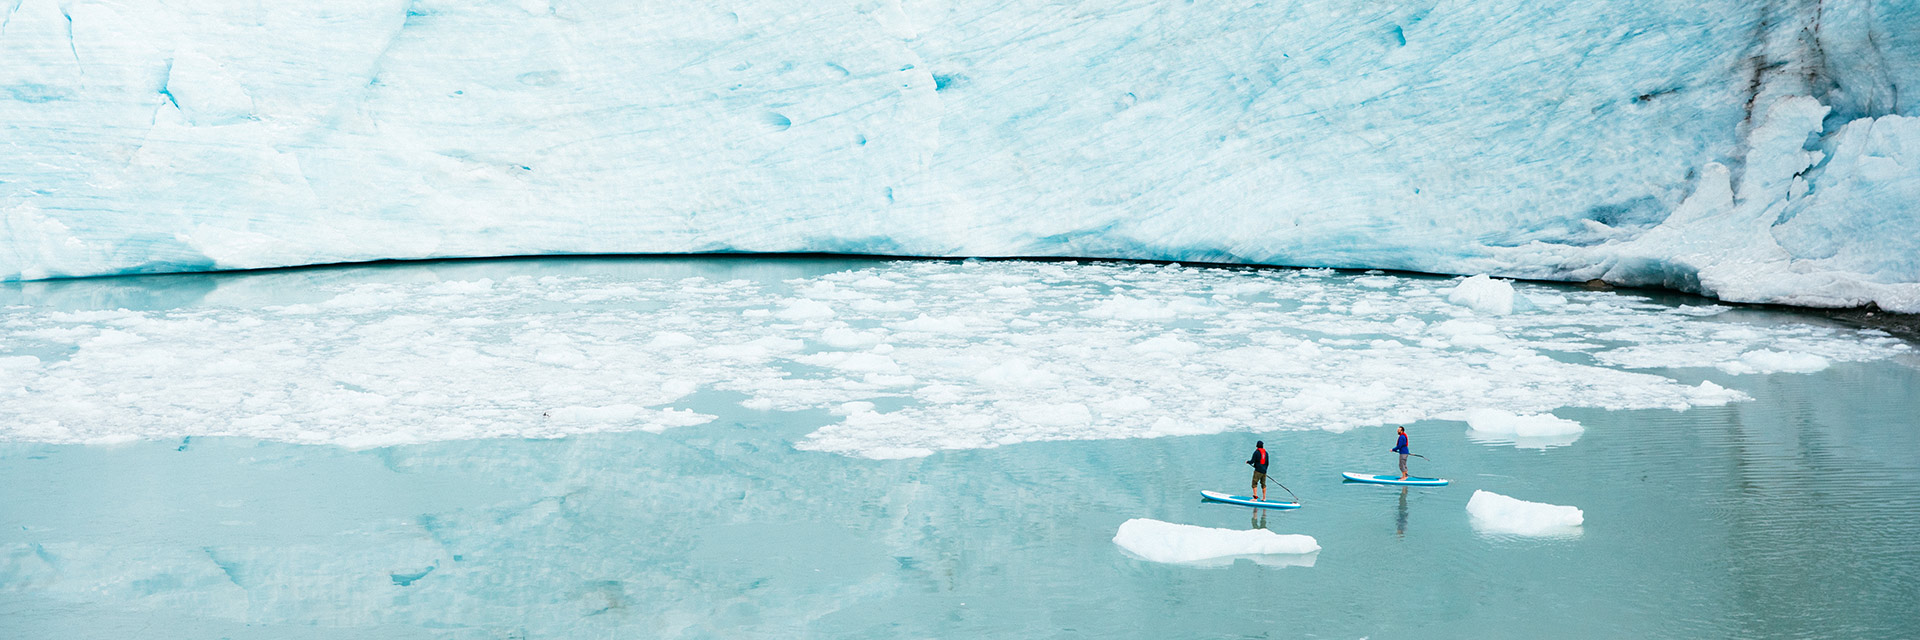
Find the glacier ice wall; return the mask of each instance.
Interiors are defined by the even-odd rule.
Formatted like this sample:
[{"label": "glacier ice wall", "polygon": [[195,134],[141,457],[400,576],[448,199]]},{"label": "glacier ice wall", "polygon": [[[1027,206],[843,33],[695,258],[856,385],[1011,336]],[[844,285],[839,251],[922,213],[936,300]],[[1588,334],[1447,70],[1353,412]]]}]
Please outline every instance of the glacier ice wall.
[{"label": "glacier ice wall", "polygon": [[1164,2],[738,1],[675,4],[568,0],[286,0],[0,0],[0,279],[277,266],[377,259],[569,253],[808,251],[935,255],[1063,255],[1381,268],[1663,285],[1736,300],[1920,311],[1920,7],[1907,0],[1629,1]]}]

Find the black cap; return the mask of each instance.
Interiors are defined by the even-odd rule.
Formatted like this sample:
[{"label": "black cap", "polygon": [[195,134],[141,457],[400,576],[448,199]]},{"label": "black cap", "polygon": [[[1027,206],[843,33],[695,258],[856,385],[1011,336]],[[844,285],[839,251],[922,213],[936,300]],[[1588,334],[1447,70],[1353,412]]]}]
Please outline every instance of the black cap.
[{"label": "black cap", "polygon": [[1263,441],[1256,441],[1256,447],[1259,448],[1263,448],[1264,444]]}]

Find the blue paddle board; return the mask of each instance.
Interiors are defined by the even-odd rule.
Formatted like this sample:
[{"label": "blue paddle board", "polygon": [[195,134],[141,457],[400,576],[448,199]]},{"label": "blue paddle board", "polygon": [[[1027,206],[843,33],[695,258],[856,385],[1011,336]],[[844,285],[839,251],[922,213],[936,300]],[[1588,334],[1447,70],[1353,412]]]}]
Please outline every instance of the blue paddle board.
[{"label": "blue paddle board", "polygon": [[1449,480],[1436,478],[1413,477],[1411,476],[1403,480],[1397,475],[1380,475],[1345,472],[1341,474],[1348,480],[1359,482],[1393,485],[1430,486],[1441,486],[1449,484]]},{"label": "blue paddle board", "polygon": [[1262,508],[1279,509],[1296,509],[1302,506],[1296,502],[1280,502],[1259,500],[1251,496],[1239,496],[1231,495],[1221,492],[1204,490],[1200,492],[1206,500],[1225,503]]}]

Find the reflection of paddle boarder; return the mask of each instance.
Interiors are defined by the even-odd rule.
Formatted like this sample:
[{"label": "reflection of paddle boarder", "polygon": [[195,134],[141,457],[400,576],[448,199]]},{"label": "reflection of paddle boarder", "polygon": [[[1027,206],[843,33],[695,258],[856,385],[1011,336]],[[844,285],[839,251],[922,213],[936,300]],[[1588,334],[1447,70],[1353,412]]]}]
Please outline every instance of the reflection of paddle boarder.
[{"label": "reflection of paddle boarder", "polygon": [[1255,451],[1247,463],[1253,467],[1253,473],[1250,485],[1256,498],[1263,501],[1266,499],[1265,494],[1266,476],[1268,468],[1269,458],[1262,441],[1257,441]]},{"label": "reflection of paddle boarder", "polygon": [[1403,486],[1401,490],[1398,503],[1397,520],[1397,535],[1404,536],[1407,526],[1408,515],[1407,504],[1407,488]]},{"label": "reflection of paddle boarder", "polygon": [[1251,525],[1253,529],[1267,529],[1266,517],[1267,509],[1254,508],[1253,511]]},{"label": "reflection of paddle boarder", "polygon": [[1398,427],[1398,440],[1396,446],[1391,450],[1400,454],[1399,459],[1400,479],[1404,480],[1410,476],[1407,465],[1407,459],[1410,454],[1408,437],[1405,431],[1404,427]]}]

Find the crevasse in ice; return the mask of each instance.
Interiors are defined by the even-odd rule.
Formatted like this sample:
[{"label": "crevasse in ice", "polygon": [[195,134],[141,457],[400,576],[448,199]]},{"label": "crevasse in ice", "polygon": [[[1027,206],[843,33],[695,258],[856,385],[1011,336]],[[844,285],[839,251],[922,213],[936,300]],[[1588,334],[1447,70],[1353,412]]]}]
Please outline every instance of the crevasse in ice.
[{"label": "crevasse in ice", "polygon": [[438,257],[572,253],[810,251],[937,255],[1063,255],[1354,267],[1663,285],[1733,300],[1920,310],[1920,4],[1890,0],[1646,2],[1206,2],[723,1],[680,6],[595,0],[205,2],[0,0],[0,279]]}]

